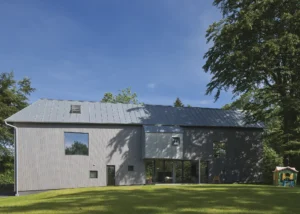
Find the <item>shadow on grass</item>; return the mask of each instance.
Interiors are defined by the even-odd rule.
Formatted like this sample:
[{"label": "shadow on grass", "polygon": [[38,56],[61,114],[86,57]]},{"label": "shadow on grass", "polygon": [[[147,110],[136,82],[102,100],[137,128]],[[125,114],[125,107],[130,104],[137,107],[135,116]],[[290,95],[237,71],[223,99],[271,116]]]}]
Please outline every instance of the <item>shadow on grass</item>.
[{"label": "shadow on grass", "polygon": [[235,213],[300,213],[300,206],[299,202],[300,192],[300,188],[285,188],[269,186],[221,185],[186,185],[182,186],[176,186],[168,187],[164,186],[158,187],[131,187],[127,189],[118,187],[112,188],[100,188],[90,189],[86,191],[84,189],[78,190],[74,190],[74,193],[66,193],[58,191],[52,193],[51,195],[47,194],[36,195],[36,201],[33,196],[31,200],[27,199],[30,203],[26,204],[21,203],[17,206],[2,205],[0,200],[0,213],[24,213],[29,212],[42,213],[46,212],[51,213],[81,213],[85,214],[90,213],[120,213],[124,214],[145,213],[149,214],[160,213],[190,213],[216,213],[220,212],[224,213],[228,212]]}]

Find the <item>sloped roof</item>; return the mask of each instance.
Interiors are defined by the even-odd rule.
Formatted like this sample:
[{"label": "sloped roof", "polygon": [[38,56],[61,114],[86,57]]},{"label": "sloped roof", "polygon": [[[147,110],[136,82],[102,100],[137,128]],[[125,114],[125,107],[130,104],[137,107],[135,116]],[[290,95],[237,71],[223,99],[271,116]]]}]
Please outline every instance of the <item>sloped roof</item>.
[{"label": "sloped roof", "polygon": [[287,169],[295,172],[299,172],[295,169],[297,168],[286,166],[288,167],[281,167],[277,166],[273,172],[285,170]]},{"label": "sloped roof", "polygon": [[[41,99],[6,119],[9,122],[52,123],[81,123],[104,124],[130,124],[153,125],[159,124],[164,125],[191,126],[203,126],[226,127],[240,127],[263,128],[263,124],[259,123],[250,125],[245,124],[243,115],[240,111],[193,107],[178,107],[154,105],[117,104],[96,102],[84,101],[56,100],[46,99]],[[81,114],[74,114],[70,113],[71,105],[81,105]]]}]

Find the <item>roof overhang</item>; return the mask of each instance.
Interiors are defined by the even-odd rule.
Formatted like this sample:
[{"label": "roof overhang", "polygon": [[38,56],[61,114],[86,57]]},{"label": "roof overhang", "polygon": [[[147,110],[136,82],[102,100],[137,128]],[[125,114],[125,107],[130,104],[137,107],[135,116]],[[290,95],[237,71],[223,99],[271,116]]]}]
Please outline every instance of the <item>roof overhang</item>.
[{"label": "roof overhang", "polygon": [[158,125],[152,126],[144,125],[143,128],[146,134],[147,133],[182,133],[184,132],[183,128],[182,128],[178,126],[164,126]]},{"label": "roof overhang", "polygon": [[286,166],[288,167],[276,167],[274,171],[272,172],[279,172],[277,171],[287,170],[287,169],[295,172],[299,172],[295,169],[297,168]]}]

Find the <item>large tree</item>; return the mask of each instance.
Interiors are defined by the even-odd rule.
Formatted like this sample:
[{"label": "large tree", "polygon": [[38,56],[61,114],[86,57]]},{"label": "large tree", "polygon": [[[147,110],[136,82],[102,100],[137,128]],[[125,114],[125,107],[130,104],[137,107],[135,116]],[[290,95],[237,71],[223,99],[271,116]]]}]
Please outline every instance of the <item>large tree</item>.
[{"label": "large tree", "polygon": [[35,89],[31,87],[31,82],[29,78],[24,78],[18,81],[14,79],[13,71],[9,73],[1,73],[0,76],[0,164],[1,166],[5,165],[6,160],[12,159],[7,156],[12,156],[12,150],[14,146],[13,135],[13,129],[5,125],[4,120],[13,114],[24,108],[28,105],[28,97]]},{"label": "large tree", "polygon": [[132,92],[131,89],[132,88],[128,88],[120,90],[118,94],[117,95],[113,95],[113,94],[109,92],[105,93],[101,101],[101,102],[106,103],[114,103],[135,104],[139,104],[139,102],[137,98],[137,94]]},{"label": "large tree", "polygon": [[242,95],[251,92],[253,98],[244,106],[244,110],[253,121],[262,119],[275,117],[280,120],[280,138],[277,139],[282,142],[281,151],[286,157],[300,155],[300,149],[299,119],[300,111],[300,4],[300,0],[265,0],[261,1],[253,0],[215,0],[213,4],[220,9],[224,17],[219,21],[212,24],[209,28],[206,35],[208,42],[212,42],[212,46],[206,53],[204,57],[206,62],[203,68],[207,72],[211,72],[212,78],[207,87],[207,94],[215,93],[215,99],[218,99],[222,90],[226,91],[231,90],[234,96]]}]

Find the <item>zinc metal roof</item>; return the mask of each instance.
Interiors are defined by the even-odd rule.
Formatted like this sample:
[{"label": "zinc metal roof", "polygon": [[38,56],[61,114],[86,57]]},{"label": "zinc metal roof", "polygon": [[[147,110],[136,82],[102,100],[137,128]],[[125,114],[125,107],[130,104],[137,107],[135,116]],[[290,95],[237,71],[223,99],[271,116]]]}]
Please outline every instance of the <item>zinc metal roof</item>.
[{"label": "zinc metal roof", "polygon": [[[178,107],[154,105],[117,104],[96,102],[84,101],[58,100],[44,99],[40,99],[17,113],[6,119],[9,122],[50,123],[69,123],[114,124],[130,124],[151,125],[155,125],[159,124],[164,125],[191,126],[203,126],[226,127],[238,127],[263,128],[263,123],[249,124],[245,124],[243,113],[238,111],[195,107]],[[70,113],[71,105],[81,105],[81,113],[79,114]]]},{"label": "zinc metal roof", "polygon": [[184,131],[181,127],[175,126],[144,126],[146,125],[143,126],[145,133],[183,133]]}]

